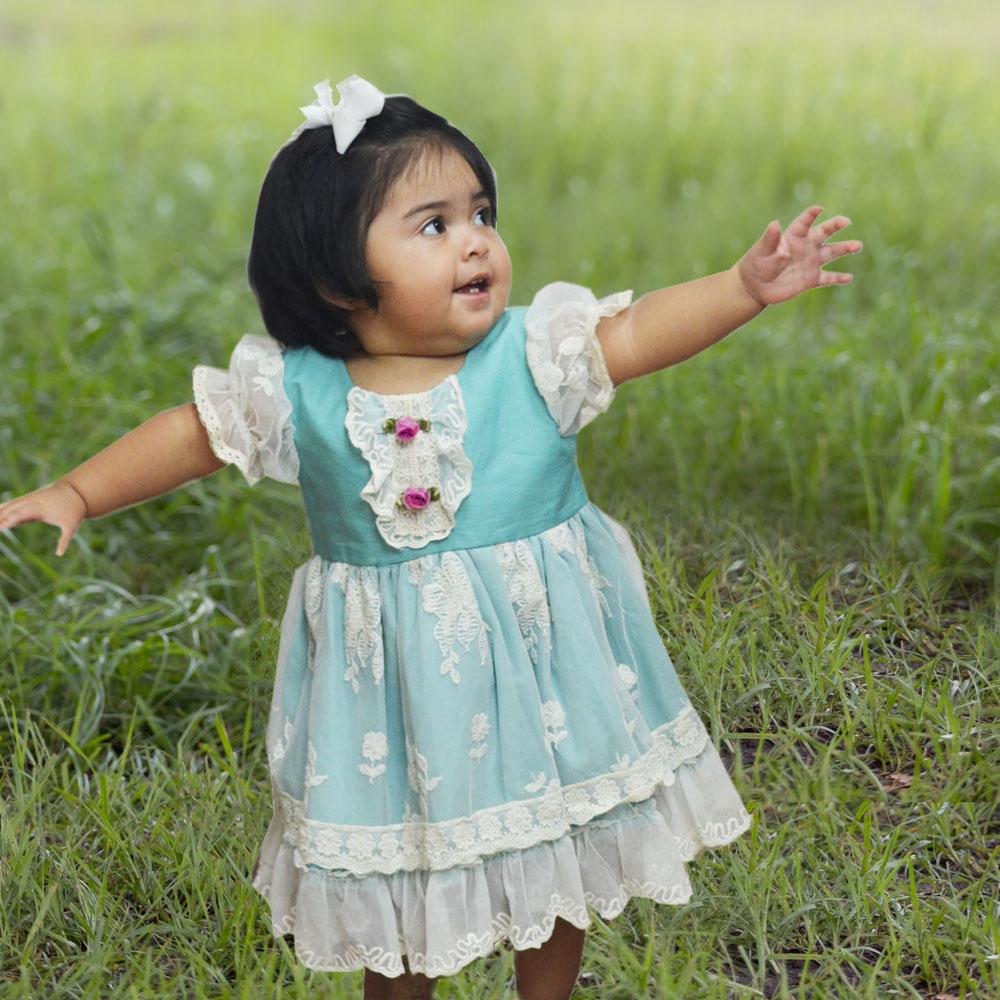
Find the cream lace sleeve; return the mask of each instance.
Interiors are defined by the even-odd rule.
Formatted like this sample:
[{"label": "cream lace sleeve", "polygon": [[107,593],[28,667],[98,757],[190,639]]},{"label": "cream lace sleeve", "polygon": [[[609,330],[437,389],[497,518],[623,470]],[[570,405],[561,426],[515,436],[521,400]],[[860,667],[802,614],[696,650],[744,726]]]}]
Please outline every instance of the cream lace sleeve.
[{"label": "cream lace sleeve", "polygon": [[228,370],[202,365],[196,366],[193,371],[194,398],[200,418],[207,431],[212,449],[219,459],[237,466],[251,486],[266,477],[290,484],[298,483],[299,463],[293,439],[292,408],[283,386],[284,367],[280,344],[268,336],[245,334],[234,348]]},{"label": "cream lace sleeve", "polygon": [[525,316],[527,361],[535,384],[563,437],[573,435],[609,406],[616,392],[607,369],[596,331],[599,318],[616,314],[631,303],[632,291],[626,290],[598,299],[585,287],[565,282],[555,282],[545,286],[537,292]]}]

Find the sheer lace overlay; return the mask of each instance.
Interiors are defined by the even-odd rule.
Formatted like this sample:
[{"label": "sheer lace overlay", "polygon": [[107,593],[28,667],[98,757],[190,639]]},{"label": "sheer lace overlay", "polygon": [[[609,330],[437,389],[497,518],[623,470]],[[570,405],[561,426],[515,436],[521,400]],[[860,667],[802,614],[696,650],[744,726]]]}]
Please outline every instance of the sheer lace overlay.
[{"label": "sheer lace overlay", "polygon": [[616,391],[610,377],[596,332],[597,324],[602,317],[614,315],[631,304],[632,290],[626,290],[598,299],[585,287],[565,282],[556,282],[545,286],[536,294],[525,315],[527,361],[535,384],[562,436],[573,435],[610,406]]},{"label": "sheer lace overlay", "polygon": [[292,408],[283,388],[283,361],[280,344],[269,337],[245,334],[234,348],[228,370],[204,365],[197,365],[193,371],[194,400],[214,453],[220,460],[236,465],[251,486],[266,477],[290,484],[298,484],[299,463],[293,439]]}]

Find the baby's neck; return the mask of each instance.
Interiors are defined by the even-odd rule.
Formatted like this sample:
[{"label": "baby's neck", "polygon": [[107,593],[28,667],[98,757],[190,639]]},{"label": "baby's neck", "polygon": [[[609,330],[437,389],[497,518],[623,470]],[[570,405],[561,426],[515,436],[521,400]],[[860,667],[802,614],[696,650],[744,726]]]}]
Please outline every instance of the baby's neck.
[{"label": "baby's neck", "polygon": [[449,376],[458,372],[465,362],[466,353],[440,357],[422,357],[406,355],[365,355],[352,358],[345,362],[350,378],[356,386],[376,393],[393,394],[420,393],[433,388]]}]

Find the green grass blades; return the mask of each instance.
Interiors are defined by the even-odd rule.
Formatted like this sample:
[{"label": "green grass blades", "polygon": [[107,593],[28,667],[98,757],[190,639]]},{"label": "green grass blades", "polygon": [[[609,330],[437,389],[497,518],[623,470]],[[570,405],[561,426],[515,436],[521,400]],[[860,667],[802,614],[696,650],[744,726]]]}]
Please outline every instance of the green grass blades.
[{"label": "green grass blades", "polygon": [[[224,364],[241,333],[262,328],[244,276],[255,199],[271,156],[297,125],[316,81],[359,73],[389,93],[408,92],[473,136],[499,174],[499,228],[513,255],[515,305],[554,279],[639,294],[729,267],[776,216],[784,225],[811,203],[854,221],[838,238],[864,240],[865,250],[826,267],[854,273],[852,285],[815,289],[765,313],[691,361],[621,386],[611,409],[579,436],[580,464],[592,498],[634,532],[665,643],[757,820],[751,834],[692,867],[695,897],[676,910],[637,899],[613,922],[593,918],[576,995],[582,998],[1000,996],[997,571],[1000,408],[996,264],[1000,250],[998,31],[992,3],[843,3],[829,10],[789,2],[432,4],[132,3],[6,0],[0,18],[0,185],[4,238],[0,242],[0,500],[48,483],[154,413],[190,399],[194,364]],[[0,994],[4,997],[358,997],[363,974],[314,974],[297,963],[247,878],[271,811],[264,738],[277,636],[290,574],[311,552],[298,492],[269,482],[250,493],[234,468],[166,496],[85,524],[62,561],[54,557],[57,529],[34,523],[0,534]],[[513,956],[503,949],[438,985],[438,997],[509,998]]]}]

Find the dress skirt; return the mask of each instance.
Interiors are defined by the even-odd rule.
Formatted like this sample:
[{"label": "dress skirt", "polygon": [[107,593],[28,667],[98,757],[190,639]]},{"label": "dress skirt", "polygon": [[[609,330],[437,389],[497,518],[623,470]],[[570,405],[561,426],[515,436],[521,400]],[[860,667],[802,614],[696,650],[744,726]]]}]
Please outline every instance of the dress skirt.
[{"label": "dress skirt", "polygon": [[682,905],[693,891],[684,866],[706,848],[728,844],[751,826],[751,818],[676,674],[652,615],[640,562],[625,528],[588,500],[572,517],[538,534],[497,544],[418,555],[390,565],[361,566],[313,557],[294,573],[283,621],[267,739],[274,812],[254,866],[252,884],[269,902],[274,935],[293,934],[297,959],[316,970],[350,972],[366,967],[392,978],[408,970],[434,978],[453,974],[507,939],[516,950],[536,948],[551,936],[557,915],[581,929],[589,926],[588,905],[606,920],[620,914],[631,896]]}]

